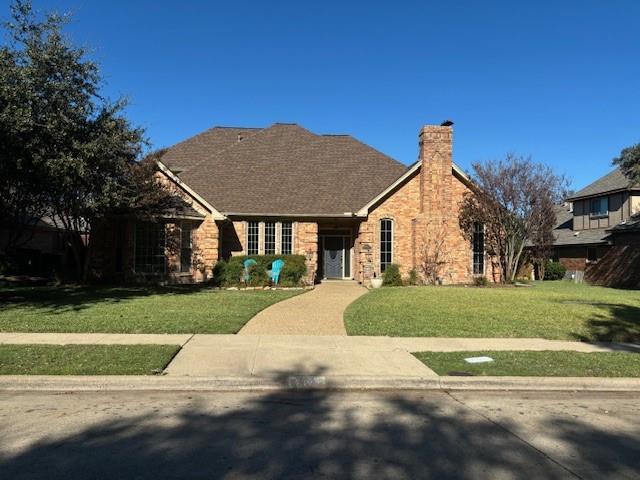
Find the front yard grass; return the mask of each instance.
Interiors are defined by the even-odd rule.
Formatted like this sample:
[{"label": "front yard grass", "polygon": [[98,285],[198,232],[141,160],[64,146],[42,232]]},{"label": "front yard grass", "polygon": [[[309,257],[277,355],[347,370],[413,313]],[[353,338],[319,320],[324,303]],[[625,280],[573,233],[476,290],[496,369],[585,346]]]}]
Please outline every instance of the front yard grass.
[{"label": "front yard grass", "polygon": [[369,335],[451,337],[535,337],[551,339],[634,342],[640,341],[640,291],[620,290],[561,281],[535,283],[530,287],[399,287],[374,290],[356,300],[347,309],[344,315],[346,329],[349,335]]},{"label": "front yard grass", "polygon": [[[589,353],[565,351],[485,351],[483,352],[420,352],[414,354],[417,358],[439,375],[459,375],[502,376],[549,376],[572,377],[640,377],[640,354],[627,352],[599,352]],[[494,359],[493,363],[467,364],[463,359],[478,356],[488,356]]]},{"label": "front yard grass", "polygon": [[174,287],[0,287],[0,331],[11,332],[64,332],[137,333],[197,333],[230,334],[235,333],[251,318],[260,311],[272,304],[299,294],[301,291],[270,290],[266,291],[231,291],[214,289],[203,286],[178,286]]},{"label": "front yard grass", "polygon": [[0,375],[148,375],[161,372],[168,364],[179,350],[180,346],[168,345],[0,345]]}]

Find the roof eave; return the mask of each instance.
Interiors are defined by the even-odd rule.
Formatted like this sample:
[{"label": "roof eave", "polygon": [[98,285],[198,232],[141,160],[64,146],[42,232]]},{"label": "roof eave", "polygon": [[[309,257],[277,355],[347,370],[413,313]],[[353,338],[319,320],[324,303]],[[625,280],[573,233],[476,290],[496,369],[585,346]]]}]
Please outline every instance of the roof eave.
[{"label": "roof eave", "polygon": [[224,212],[224,216],[229,217],[275,217],[298,218],[352,218],[359,217],[358,213],[350,212],[345,212],[341,214],[313,213],[272,213],[250,212]]},{"label": "roof eave", "polygon": [[603,191],[589,194],[570,197],[566,199],[566,201],[573,202],[577,200],[581,200],[586,199],[598,197],[600,196],[623,192],[640,192],[640,187],[634,187],[621,188]]}]

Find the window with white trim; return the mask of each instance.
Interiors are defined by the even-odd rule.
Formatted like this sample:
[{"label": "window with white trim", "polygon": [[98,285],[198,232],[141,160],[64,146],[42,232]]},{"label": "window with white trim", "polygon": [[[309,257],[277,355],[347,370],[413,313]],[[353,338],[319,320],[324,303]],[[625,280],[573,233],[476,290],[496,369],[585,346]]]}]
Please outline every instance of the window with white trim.
[{"label": "window with white trim", "polygon": [[264,251],[265,255],[274,255],[276,252],[276,222],[264,222]]},{"label": "window with white trim", "polygon": [[257,255],[259,252],[259,233],[260,229],[259,226],[259,222],[255,221],[248,221],[247,224],[247,255]]},{"label": "window with white trim", "polygon": [[473,256],[473,275],[484,275],[485,271],[485,240],[484,223],[475,222],[473,225],[472,246]]},{"label": "window with white trim", "polygon": [[385,272],[387,266],[391,264],[393,260],[393,220],[389,219],[381,219],[379,223],[380,237],[380,271],[381,273]]},{"label": "window with white trim", "polygon": [[135,250],[134,267],[136,272],[141,273],[164,273],[166,270],[166,234],[165,223],[138,222],[135,227]]},{"label": "window with white trim", "polygon": [[288,255],[292,254],[293,236],[292,222],[281,222],[281,253],[284,255]]}]

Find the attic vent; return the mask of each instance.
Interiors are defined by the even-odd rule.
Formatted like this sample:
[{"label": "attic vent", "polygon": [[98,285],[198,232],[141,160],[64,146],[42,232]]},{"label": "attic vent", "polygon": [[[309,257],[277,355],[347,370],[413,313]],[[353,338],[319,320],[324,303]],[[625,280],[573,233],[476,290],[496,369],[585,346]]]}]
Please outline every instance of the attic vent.
[{"label": "attic vent", "polygon": [[579,236],[580,232],[581,231],[577,231],[575,232],[574,232],[573,236],[574,234],[574,238],[575,237]]},{"label": "attic vent", "polygon": [[237,136],[237,142],[241,142],[243,139],[242,133],[241,135],[240,132]]}]

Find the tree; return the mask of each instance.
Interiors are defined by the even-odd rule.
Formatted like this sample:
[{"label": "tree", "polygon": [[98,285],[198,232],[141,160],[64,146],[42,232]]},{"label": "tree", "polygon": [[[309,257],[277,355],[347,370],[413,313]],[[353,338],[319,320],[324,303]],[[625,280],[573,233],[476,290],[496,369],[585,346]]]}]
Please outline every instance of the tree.
[{"label": "tree", "polygon": [[632,146],[625,148],[621,151],[620,156],[613,159],[613,163],[619,167],[625,175],[629,178],[632,183],[636,184],[640,183],[640,143],[639,143]]},{"label": "tree", "polygon": [[556,175],[550,167],[534,162],[529,158],[508,154],[505,159],[473,164],[472,188],[465,196],[461,206],[460,225],[470,239],[474,223],[479,222],[485,224],[485,245],[488,254],[496,258],[501,270],[501,278],[503,282],[514,282],[526,245],[547,245],[551,241],[553,228],[556,222],[555,207],[564,197],[567,183],[564,177]]},{"label": "tree", "polygon": [[11,41],[0,50],[1,73],[0,98],[3,102],[0,108],[0,153],[3,172],[8,172],[8,182],[15,182],[16,187],[3,192],[2,201],[12,217],[26,216],[20,209],[27,210],[28,215],[48,214],[65,233],[65,239],[74,256],[78,277],[87,279],[92,226],[114,211],[141,210],[162,196],[149,193],[164,190],[154,176],[155,161],[137,163],[145,144],[142,129],[133,127],[124,116],[125,100],[110,101],[100,95],[100,77],[97,64],[87,58],[85,49],[72,46],[61,32],[66,19],[56,14],[47,14],[41,21],[34,13],[30,2],[18,0],[11,6],[12,20],[4,25]]},{"label": "tree", "polygon": [[426,234],[421,247],[419,262],[419,268],[426,283],[436,285],[443,277],[443,269],[451,261],[451,255],[447,248],[446,219],[439,225],[433,225],[430,221],[426,227]]}]

